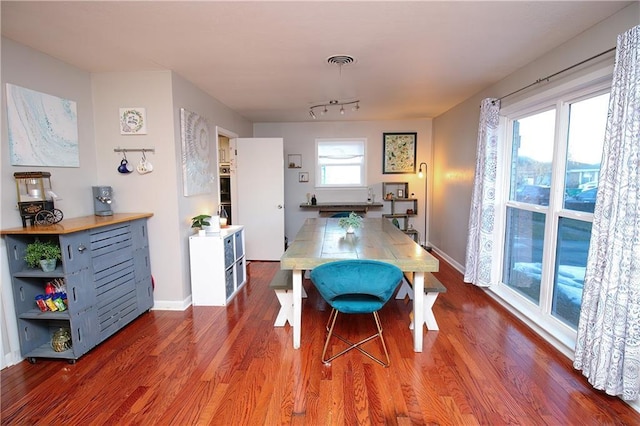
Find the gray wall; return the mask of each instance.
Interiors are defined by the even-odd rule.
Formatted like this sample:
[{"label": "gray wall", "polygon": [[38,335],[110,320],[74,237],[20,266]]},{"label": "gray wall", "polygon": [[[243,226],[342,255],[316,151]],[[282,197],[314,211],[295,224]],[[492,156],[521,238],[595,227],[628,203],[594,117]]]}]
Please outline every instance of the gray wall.
[{"label": "gray wall", "polygon": [[[2,59],[1,70],[2,92],[2,142],[0,160],[0,227],[3,229],[22,226],[21,219],[16,205],[17,201],[14,172],[35,171],[50,171],[53,190],[61,199],[54,204],[67,218],[93,214],[93,205],[91,197],[91,186],[96,184],[97,179],[96,166],[96,149],[94,140],[93,111],[90,74],[75,68],[51,57],[25,47],[2,37]],[[78,128],[80,167],[72,168],[38,167],[12,166],[10,163],[5,89],[8,83],[77,102]],[[5,242],[3,238],[0,243],[0,294],[2,305],[2,341],[2,366],[19,360],[18,340],[15,322]]]},{"label": "gray wall", "polygon": [[[217,211],[217,191],[194,197],[183,197],[179,108],[184,107],[205,117],[209,123],[214,165],[217,152],[215,145],[216,125],[243,136],[252,136],[252,124],[171,71],[154,72],[90,74],[27,47],[2,38],[2,128],[0,225],[3,229],[22,226],[16,206],[14,172],[40,170],[51,172],[53,189],[62,199],[55,204],[69,218],[93,214],[92,185],[111,185],[114,190],[113,210],[117,212],[150,212],[155,215],[149,220],[149,232],[152,272],[156,285],[154,295],[156,308],[183,309],[190,303],[190,286],[187,236],[191,233],[190,218],[198,213]],[[78,113],[80,168],[16,167],[9,165],[5,86],[6,82],[75,101]],[[0,260],[2,314],[0,319],[2,367],[20,360],[5,244],[2,238]],[[146,155],[154,166],[154,173],[122,175],[115,170],[122,156],[113,151],[117,148],[155,148],[155,153]],[[120,135],[118,115],[120,107],[145,107],[147,113],[148,135]],[[128,159],[137,163],[141,154],[129,154]]]},{"label": "gray wall", "polygon": [[[424,227],[424,180],[419,179],[416,174],[382,174],[383,132],[417,132],[417,164],[424,161],[431,167],[431,119],[421,120],[375,121],[343,121],[339,122],[323,121],[300,123],[254,123],[254,137],[280,137],[284,138],[285,164],[289,154],[300,154],[302,158],[302,169],[285,169],[285,234],[291,241],[307,217],[318,217],[318,211],[302,211],[299,206],[307,201],[306,193],[315,194],[319,202],[346,201],[356,201],[367,202],[367,189],[346,189],[340,190],[318,189],[314,187],[315,175],[315,138],[367,138],[367,182],[374,190],[376,201],[382,201],[382,181],[397,181],[409,183],[409,192],[414,192],[419,199],[418,210],[419,214],[410,221],[418,231],[422,240]],[[385,209],[373,209],[367,214],[371,217],[379,217],[384,213],[390,213],[390,204],[383,202]],[[309,172],[309,183],[298,182],[298,172]]]},{"label": "gray wall", "polygon": [[[479,117],[479,106],[482,98],[493,97],[498,98],[533,82],[599,53],[616,46],[616,36],[639,24],[639,3],[636,2],[614,15],[514,73],[498,83],[486,89],[434,119],[433,126],[434,157],[433,196],[429,236],[434,248],[459,269],[464,269],[470,201],[475,167],[477,130]],[[602,67],[604,63],[612,64],[614,58],[610,55],[602,60],[595,61],[589,66],[570,72],[555,80],[551,85],[560,84],[563,79],[570,78],[583,74],[596,67]],[[504,100],[501,105],[505,106],[550,85],[541,84],[536,87],[521,94]]]}]

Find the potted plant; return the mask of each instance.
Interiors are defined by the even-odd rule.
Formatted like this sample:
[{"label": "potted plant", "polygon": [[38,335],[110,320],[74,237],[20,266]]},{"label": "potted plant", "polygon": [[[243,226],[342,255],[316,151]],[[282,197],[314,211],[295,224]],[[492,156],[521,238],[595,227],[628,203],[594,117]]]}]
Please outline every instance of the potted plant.
[{"label": "potted plant", "polygon": [[339,219],[338,223],[342,228],[346,229],[346,233],[352,233],[362,225],[362,217],[354,213],[356,212],[351,212],[348,217],[343,217]]},{"label": "potted plant", "polygon": [[210,215],[202,214],[192,218],[192,223],[191,227],[194,228],[202,230],[207,226],[211,225],[210,221],[211,217]]},{"label": "potted plant", "polygon": [[41,241],[36,238],[35,241],[27,245],[24,258],[25,261],[29,267],[34,268],[41,267],[43,271],[48,272],[54,271],[58,260],[62,260],[61,250],[57,243],[50,241]]}]

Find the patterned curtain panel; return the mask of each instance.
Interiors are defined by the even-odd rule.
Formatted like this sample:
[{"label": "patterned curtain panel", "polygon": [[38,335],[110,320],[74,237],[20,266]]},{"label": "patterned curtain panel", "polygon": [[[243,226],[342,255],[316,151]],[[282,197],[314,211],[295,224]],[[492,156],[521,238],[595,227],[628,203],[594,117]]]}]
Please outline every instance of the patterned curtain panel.
[{"label": "patterned curtain panel", "polygon": [[466,254],[464,282],[471,283],[480,286],[489,286],[491,282],[491,266],[493,243],[493,235],[495,216],[495,196],[497,161],[497,148],[500,104],[499,100],[489,98],[482,100],[478,135],[476,167],[469,222],[469,231]]},{"label": "patterned curtain panel", "polygon": [[618,37],[616,57],[609,107],[609,113],[605,137],[601,170],[593,221],[591,240],[586,269],[582,302],[575,353],[574,367],[582,372],[594,387],[627,400],[637,400],[640,389],[640,25]]}]

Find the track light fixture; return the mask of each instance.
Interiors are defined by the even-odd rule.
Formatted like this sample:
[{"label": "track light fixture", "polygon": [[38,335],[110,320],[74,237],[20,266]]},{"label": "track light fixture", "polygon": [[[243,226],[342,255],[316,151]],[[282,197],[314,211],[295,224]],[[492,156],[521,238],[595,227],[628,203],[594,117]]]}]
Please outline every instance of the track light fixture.
[{"label": "track light fixture", "polygon": [[320,112],[321,116],[329,112],[328,107],[339,107],[339,113],[344,116],[345,110],[344,106],[353,105],[352,111],[357,111],[360,109],[359,104],[360,100],[350,101],[346,101],[332,100],[327,103],[324,103],[311,106],[309,110],[309,115],[314,119],[318,119],[315,110],[317,108],[323,108]]}]

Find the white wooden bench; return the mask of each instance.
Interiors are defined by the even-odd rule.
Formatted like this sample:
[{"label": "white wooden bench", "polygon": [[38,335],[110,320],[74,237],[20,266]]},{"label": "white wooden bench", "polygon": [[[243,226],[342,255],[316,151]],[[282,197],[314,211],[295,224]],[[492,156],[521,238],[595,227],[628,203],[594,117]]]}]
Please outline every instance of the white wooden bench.
[{"label": "white wooden bench", "polygon": [[[274,290],[279,302],[281,306],[273,326],[279,327],[284,326],[288,321],[290,325],[292,325],[293,317],[293,291],[292,270],[279,270],[270,283],[270,287]],[[302,297],[306,299],[307,295],[305,289],[302,286]]]},{"label": "white wooden bench", "polygon": [[[424,278],[424,291],[425,295],[424,300],[424,311],[423,315],[425,324],[428,330],[439,330],[439,328],[432,309],[438,295],[447,291],[446,287],[430,273],[425,273]],[[405,274],[404,278],[395,298],[398,299],[403,299],[408,296],[413,301],[413,288],[412,286],[413,274]],[[413,320],[413,313],[410,314],[411,322],[409,328],[413,329],[414,325]]]}]

